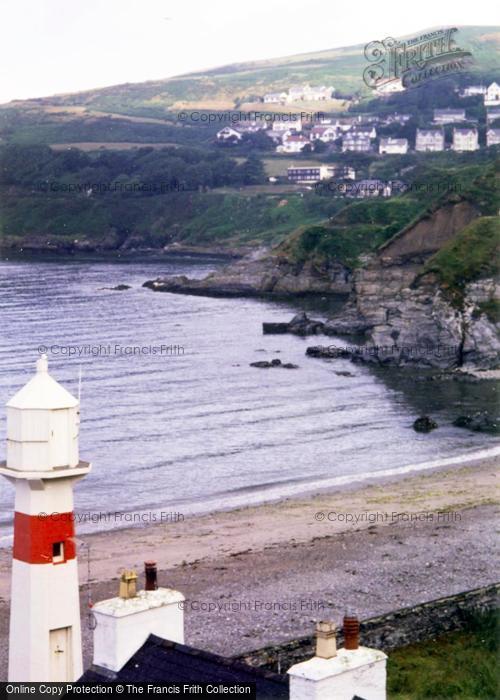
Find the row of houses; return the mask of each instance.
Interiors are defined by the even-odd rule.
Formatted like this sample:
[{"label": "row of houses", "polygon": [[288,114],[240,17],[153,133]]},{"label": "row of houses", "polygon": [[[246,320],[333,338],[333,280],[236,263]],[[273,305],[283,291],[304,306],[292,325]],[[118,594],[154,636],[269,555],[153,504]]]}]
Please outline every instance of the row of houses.
[{"label": "row of houses", "polygon": [[[478,121],[476,120],[472,120],[466,116],[466,112],[465,109],[455,108],[448,108],[444,109],[435,109],[433,113],[433,119],[434,123],[443,125],[457,123],[461,123],[469,121]],[[500,105],[488,107],[486,109],[486,122],[490,123],[496,119],[500,118]]]},{"label": "row of houses", "polygon": [[314,87],[307,84],[300,86],[292,86],[286,91],[268,93],[263,96],[263,102],[267,104],[283,104],[302,101],[325,101],[331,99],[334,92],[334,87],[322,85]]},{"label": "row of houses", "polygon": [[[444,132],[440,129],[417,129],[416,137],[415,150],[424,152],[437,151],[443,151],[445,148],[445,137]],[[474,128],[454,128],[453,131],[451,149],[458,152],[470,151],[474,151],[479,149],[478,129]],[[496,128],[491,128],[486,131],[486,147],[500,145],[500,129]]]},{"label": "row of houses", "polygon": [[[374,150],[373,142],[377,135],[376,127],[348,127],[348,131],[343,131],[335,125],[316,125],[306,132],[302,132],[302,127],[299,122],[292,127],[278,121],[272,129],[266,130],[266,135],[276,143],[276,152],[282,154],[296,154],[308,150],[314,150],[317,142],[332,143],[341,138],[341,152],[357,152],[368,153]],[[445,134],[442,128],[416,129],[415,152],[433,152],[444,151],[446,146]],[[477,128],[472,127],[453,128],[451,150],[459,152],[479,150],[479,136]],[[380,137],[378,151],[381,155],[394,154],[406,154],[410,148],[408,138]],[[242,141],[244,131],[228,126],[218,132],[217,136],[218,140]],[[486,132],[486,146],[491,147],[500,144],[500,128],[489,128]],[[248,132],[248,124],[244,128]]]}]

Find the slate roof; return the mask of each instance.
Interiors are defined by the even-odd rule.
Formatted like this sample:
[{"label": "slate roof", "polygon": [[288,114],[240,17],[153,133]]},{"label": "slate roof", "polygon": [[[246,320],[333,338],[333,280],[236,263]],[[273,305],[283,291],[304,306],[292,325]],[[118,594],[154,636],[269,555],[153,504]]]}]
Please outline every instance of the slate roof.
[{"label": "slate roof", "polygon": [[85,683],[127,682],[134,683],[160,682],[187,683],[207,682],[214,683],[256,683],[257,695],[258,700],[272,700],[276,698],[289,699],[288,681],[280,675],[249,666],[241,662],[212,653],[162,639],[151,634],[142,647],[137,651],[120,671],[114,673],[102,668],[93,666],[85,672],[78,682]]}]

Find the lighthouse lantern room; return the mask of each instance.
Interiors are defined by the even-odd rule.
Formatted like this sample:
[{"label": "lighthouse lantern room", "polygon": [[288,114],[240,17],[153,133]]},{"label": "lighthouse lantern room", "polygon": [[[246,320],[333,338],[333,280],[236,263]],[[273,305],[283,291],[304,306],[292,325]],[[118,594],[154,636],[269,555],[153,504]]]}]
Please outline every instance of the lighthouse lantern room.
[{"label": "lighthouse lantern room", "polygon": [[82,659],[78,578],[73,509],[73,484],[90,471],[90,464],[79,460],[78,444],[79,428],[79,401],[49,375],[47,357],[43,355],[37,362],[37,372],[7,404],[7,461],[0,464],[0,471],[15,487],[15,504],[9,654],[9,681],[74,681],[82,675]]}]

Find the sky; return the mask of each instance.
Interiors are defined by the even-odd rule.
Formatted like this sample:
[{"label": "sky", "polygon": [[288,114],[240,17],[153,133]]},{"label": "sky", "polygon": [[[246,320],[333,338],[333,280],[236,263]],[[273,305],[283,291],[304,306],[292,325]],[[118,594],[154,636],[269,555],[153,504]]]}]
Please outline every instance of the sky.
[{"label": "sky", "polygon": [[419,0],[418,4],[398,0],[343,2],[336,0],[190,0],[80,0],[0,0],[0,102],[77,91],[122,83],[159,79],[230,63],[269,58],[363,43],[387,37],[411,34],[430,27],[442,26],[499,24],[499,14],[492,0],[478,0],[473,3],[461,3],[456,0]]}]

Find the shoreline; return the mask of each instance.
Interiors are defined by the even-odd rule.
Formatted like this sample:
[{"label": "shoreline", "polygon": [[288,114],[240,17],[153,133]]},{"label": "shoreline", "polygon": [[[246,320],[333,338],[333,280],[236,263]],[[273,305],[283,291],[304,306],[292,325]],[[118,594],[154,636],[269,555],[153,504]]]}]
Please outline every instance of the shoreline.
[{"label": "shoreline", "polygon": [[[397,477],[393,476],[360,486],[344,485],[325,493],[189,518],[174,524],[129,528],[77,537],[78,547],[84,668],[92,663],[93,636],[88,604],[118,595],[118,578],[124,569],[136,568],[142,585],[144,560],[157,560],[159,585],[179,590],[184,594],[186,644],[229,656],[311,635],[316,620],[331,619],[339,624],[347,608],[365,619],[497,582],[500,578],[494,524],[498,519],[498,471],[499,456]],[[0,678],[6,678],[8,639],[11,549],[0,550]],[[90,579],[87,575],[87,551],[90,555]],[[352,521],[337,517],[352,514]]]},{"label": "shoreline", "polygon": [[[76,525],[79,554],[80,584],[87,580],[87,551],[90,551],[91,580],[109,581],[116,579],[124,568],[136,568],[141,572],[144,559],[156,559],[160,570],[209,560],[217,556],[234,556],[247,551],[264,551],[270,545],[269,532],[273,545],[294,542],[307,542],[324,535],[327,527],[328,536],[371,527],[375,523],[384,527],[399,522],[391,518],[391,513],[436,513],[495,504],[496,468],[500,466],[500,446],[491,449],[444,460],[425,463],[427,467],[417,471],[410,465],[377,473],[366,482],[352,477],[337,477],[338,483],[320,491],[315,487],[299,494],[252,505],[244,505],[189,515],[175,522],[158,522],[79,534],[77,520]],[[0,599],[9,599],[10,576],[5,575],[10,568],[11,544],[0,549]],[[329,512],[352,514],[353,520],[328,517]],[[386,520],[373,520],[372,516],[362,517],[364,513],[386,513]],[[319,513],[325,513],[321,520]]]},{"label": "shoreline", "polygon": [[[293,501],[314,500],[334,494],[361,490],[372,485],[379,486],[396,482],[412,476],[443,471],[450,467],[472,467],[486,460],[497,460],[500,467],[500,443],[491,447],[469,453],[375,471],[327,478],[316,481],[306,487],[303,482],[292,480],[288,483],[280,482],[265,491],[267,495],[257,501],[259,491],[253,491],[256,501],[250,501],[251,494],[246,487],[240,496],[234,498],[231,504],[221,505],[221,495],[212,498],[217,502],[213,508],[209,502],[189,503],[182,513],[182,506],[178,507],[172,506],[169,512],[162,510],[160,506],[148,509],[125,511],[120,510],[95,513],[105,521],[114,519],[115,527],[86,530],[83,523],[88,522],[90,513],[75,513],[75,528],[81,539],[99,537],[106,534],[111,537],[112,533],[143,532],[148,529],[161,527],[162,523],[155,519],[164,514],[181,516],[179,522],[183,522],[206,517],[226,514],[237,511],[270,507]],[[1,535],[0,540],[0,571],[2,563],[2,553],[12,547],[12,535]],[[163,520],[164,527],[175,526],[176,522]],[[122,524],[116,524],[122,515]],[[141,518],[145,515],[152,519]],[[0,598],[2,593],[0,581]]]}]

